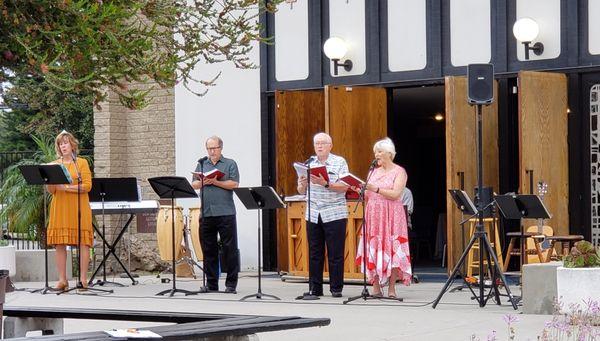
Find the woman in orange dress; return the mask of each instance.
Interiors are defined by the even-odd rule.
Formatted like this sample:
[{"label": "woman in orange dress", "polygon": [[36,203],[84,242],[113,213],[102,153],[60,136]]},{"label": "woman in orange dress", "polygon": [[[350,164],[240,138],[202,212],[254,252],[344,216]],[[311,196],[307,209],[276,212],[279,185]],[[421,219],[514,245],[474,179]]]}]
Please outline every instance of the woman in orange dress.
[{"label": "woman in orange dress", "polygon": [[[93,236],[92,217],[88,194],[92,186],[91,172],[88,163],[85,159],[76,157],[78,150],[78,140],[70,133],[63,131],[55,138],[55,148],[58,158],[54,163],[61,164],[67,169],[71,177],[71,183],[63,185],[48,185],[47,189],[52,195],[47,233],[47,243],[56,247],[56,264],[59,276],[59,280],[55,288],[59,290],[66,290],[69,286],[66,274],[66,245],[77,247],[79,242],[78,235],[78,197],[80,201],[81,218],[80,223],[81,233],[80,248],[81,258],[80,267],[81,281],[84,287],[87,287],[87,272],[90,258],[89,249],[93,244]],[[78,178],[81,178],[80,192],[78,196]]]}]

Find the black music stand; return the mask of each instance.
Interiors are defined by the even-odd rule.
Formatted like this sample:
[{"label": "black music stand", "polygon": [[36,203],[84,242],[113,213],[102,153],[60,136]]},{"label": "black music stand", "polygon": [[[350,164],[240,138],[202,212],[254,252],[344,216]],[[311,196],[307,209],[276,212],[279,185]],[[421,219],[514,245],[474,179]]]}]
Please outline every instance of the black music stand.
[{"label": "black music stand", "polygon": [[[131,202],[140,200],[137,189],[137,180],[134,176],[124,178],[92,178],[92,188],[88,195],[91,202],[101,202],[102,206],[102,228],[100,232],[94,224],[96,231],[100,236],[103,242],[102,249],[103,258],[91,277],[88,283],[91,286],[98,285],[103,286],[107,284],[123,287],[123,284],[106,280],[106,263],[111,254],[112,254],[131,280],[133,285],[138,283],[121,261],[115,252],[116,246],[124,234],[126,228],[122,229],[117,237],[111,245],[106,239],[105,228],[105,202],[111,202],[126,201]],[[101,268],[103,272],[103,279],[92,283]],[[106,253],[106,247],[108,247],[108,253]]]},{"label": "black music stand", "polygon": [[266,297],[272,298],[279,301],[281,299],[273,295],[262,293],[261,286],[261,221],[260,217],[263,209],[271,209],[284,208],[285,205],[279,196],[271,186],[262,186],[260,187],[250,187],[234,188],[233,190],[245,207],[250,210],[256,209],[258,218],[257,225],[258,261],[258,289],[257,293],[248,295],[239,300],[242,301],[252,297],[259,299]]},{"label": "black music stand", "polygon": [[[464,190],[450,189],[449,192],[453,200],[458,208],[461,212],[461,220],[459,224],[461,227],[461,238],[463,251],[465,249],[464,238],[464,231],[465,227],[464,224],[475,216],[477,215],[477,208],[466,192]],[[450,290],[451,292],[459,291],[469,286],[463,284]],[[463,277],[466,275],[462,272],[461,277]],[[466,273],[466,269],[462,270]],[[468,216],[466,219],[463,217]]]},{"label": "black music stand", "polygon": [[520,269],[522,272],[522,267],[524,262],[525,252],[525,241],[522,219],[549,219],[552,217],[538,195],[530,194],[523,194],[519,195],[513,194],[506,194],[495,196],[495,201],[500,210],[501,214],[507,219],[519,219],[520,231],[520,251],[521,255],[520,260]]},{"label": "black music stand", "polygon": [[172,289],[161,291],[155,295],[164,295],[168,293],[172,297],[175,293],[180,292],[186,295],[198,294],[195,292],[176,288],[176,277],[175,232],[174,201],[175,198],[198,198],[197,194],[185,177],[170,176],[148,178],[148,180],[152,188],[161,199],[171,199],[172,225]]},{"label": "black music stand", "polygon": [[[69,184],[70,182],[66,176],[61,165],[55,164],[49,165],[22,165],[18,167],[27,184],[32,185],[50,185]],[[44,218],[43,222],[44,226],[44,245],[45,267],[45,284],[44,288],[36,289],[30,292],[39,292],[42,294],[59,291],[49,286],[48,279],[48,256],[47,233],[47,196],[45,192],[43,194],[44,207],[43,205]]]}]

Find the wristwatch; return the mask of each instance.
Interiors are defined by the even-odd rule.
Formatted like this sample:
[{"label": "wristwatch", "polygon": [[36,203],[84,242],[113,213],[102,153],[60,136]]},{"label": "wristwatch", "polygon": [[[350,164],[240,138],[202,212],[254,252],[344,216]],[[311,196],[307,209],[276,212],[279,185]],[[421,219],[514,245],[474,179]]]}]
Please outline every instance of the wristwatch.
[{"label": "wristwatch", "polygon": [[327,182],[324,186],[325,188],[329,188],[329,184],[330,186],[329,181],[327,181]]}]

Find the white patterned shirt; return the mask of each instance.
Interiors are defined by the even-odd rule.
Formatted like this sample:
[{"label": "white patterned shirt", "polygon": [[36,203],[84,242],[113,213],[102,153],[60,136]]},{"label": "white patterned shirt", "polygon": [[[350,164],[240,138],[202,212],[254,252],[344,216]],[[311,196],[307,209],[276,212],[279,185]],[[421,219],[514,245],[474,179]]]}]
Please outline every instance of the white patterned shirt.
[{"label": "white patterned shirt", "polygon": [[[324,223],[347,218],[348,216],[348,209],[346,205],[345,193],[335,191],[330,188],[326,188],[318,184],[310,183],[310,221],[317,224],[319,215]],[[326,161],[322,163],[318,160],[316,156],[313,156],[309,166],[313,167],[325,164],[328,174],[330,183],[334,183],[338,181],[340,175],[348,172],[348,166],[346,160],[342,157],[330,153]],[[306,220],[309,221],[309,213],[307,209],[306,216]]]}]

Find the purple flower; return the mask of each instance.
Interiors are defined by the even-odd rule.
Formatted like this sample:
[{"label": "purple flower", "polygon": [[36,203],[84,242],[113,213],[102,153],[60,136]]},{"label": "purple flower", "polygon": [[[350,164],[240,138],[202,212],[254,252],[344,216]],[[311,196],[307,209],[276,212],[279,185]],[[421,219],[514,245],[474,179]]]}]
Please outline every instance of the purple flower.
[{"label": "purple flower", "polygon": [[511,325],[511,324],[519,321],[516,315],[504,315],[503,318],[505,322],[509,325]]},{"label": "purple flower", "polygon": [[496,331],[494,330],[487,336],[487,340],[490,341],[496,341],[498,340],[496,335]]}]

